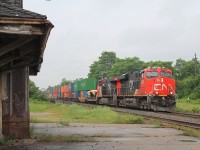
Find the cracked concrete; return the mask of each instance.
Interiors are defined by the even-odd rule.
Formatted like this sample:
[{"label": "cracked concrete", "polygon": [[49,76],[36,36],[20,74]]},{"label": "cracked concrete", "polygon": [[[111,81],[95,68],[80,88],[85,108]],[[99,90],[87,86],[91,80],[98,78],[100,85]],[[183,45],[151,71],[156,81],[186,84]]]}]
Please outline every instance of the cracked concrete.
[{"label": "cracked concrete", "polygon": [[[184,136],[182,135],[182,131],[170,128],[157,128],[153,125],[143,124],[94,124],[72,123],[67,126],[63,126],[59,124],[53,123],[35,123],[30,125],[34,130],[35,136],[39,136],[40,134],[51,135],[61,135],[66,136],[71,135],[79,137],[86,138],[85,142],[54,143],[38,142],[34,140],[25,143],[19,142],[10,146],[0,147],[0,149],[11,150],[48,150],[46,149],[53,150],[113,150],[153,150],[157,149],[168,150],[189,150],[199,150],[200,144],[200,139],[192,137]],[[89,140],[87,141],[88,136]]]}]

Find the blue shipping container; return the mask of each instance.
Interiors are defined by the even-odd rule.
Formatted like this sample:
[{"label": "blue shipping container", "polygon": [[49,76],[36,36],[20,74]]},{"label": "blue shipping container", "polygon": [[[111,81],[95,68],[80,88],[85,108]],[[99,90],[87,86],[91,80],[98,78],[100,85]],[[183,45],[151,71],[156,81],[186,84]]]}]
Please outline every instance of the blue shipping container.
[{"label": "blue shipping container", "polygon": [[79,95],[77,90],[76,92],[75,90],[74,94],[74,98],[78,98]]},{"label": "blue shipping container", "polygon": [[69,83],[68,86],[68,91],[70,92],[74,92],[74,83]]},{"label": "blue shipping container", "polygon": [[87,91],[84,91],[83,93],[84,97],[87,97]]}]

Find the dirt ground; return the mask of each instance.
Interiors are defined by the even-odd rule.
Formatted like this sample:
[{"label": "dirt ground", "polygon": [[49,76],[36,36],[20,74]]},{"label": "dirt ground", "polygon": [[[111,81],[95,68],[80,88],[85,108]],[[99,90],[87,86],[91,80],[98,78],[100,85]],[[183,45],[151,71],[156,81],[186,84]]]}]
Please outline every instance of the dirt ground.
[{"label": "dirt ground", "polygon": [[[28,139],[16,141],[10,146],[1,146],[0,149],[9,150],[160,150],[158,149],[167,150],[199,150],[200,144],[200,139],[192,137],[183,136],[181,131],[169,128],[157,128],[153,125],[143,124],[137,125],[139,124],[88,124],[72,123],[67,126],[63,126],[59,124],[53,123],[35,123],[30,125],[32,129],[33,127],[35,139]],[[38,142],[36,137],[40,135],[51,135],[55,136],[57,135],[68,136],[72,135],[73,136],[80,137],[85,140],[81,142]]]}]

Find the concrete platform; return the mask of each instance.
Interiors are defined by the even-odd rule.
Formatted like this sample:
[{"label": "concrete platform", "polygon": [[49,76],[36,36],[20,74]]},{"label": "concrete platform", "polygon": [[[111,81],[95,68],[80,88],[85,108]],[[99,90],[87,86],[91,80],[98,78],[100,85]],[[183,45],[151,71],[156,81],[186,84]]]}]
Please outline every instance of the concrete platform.
[{"label": "concrete platform", "polygon": [[[63,126],[59,124],[51,123],[47,123],[43,124],[40,123],[36,124],[31,124],[32,129],[33,128],[36,135],[42,134],[49,135],[64,135],[62,136],[70,135],[74,135],[80,137],[85,137],[87,142],[62,143],[46,143],[36,142],[33,140],[28,142],[26,141],[7,147],[0,147],[6,150],[41,150],[93,150],[153,150],[160,150],[158,149],[167,150],[180,150],[178,149],[185,150],[199,150],[200,144],[200,139],[192,137],[183,136],[181,131],[169,128],[157,128],[153,125],[143,124],[139,125],[135,124],[86,124],[74,123],[67,126]],[[87,141],[88,136],[90,140]]]}]

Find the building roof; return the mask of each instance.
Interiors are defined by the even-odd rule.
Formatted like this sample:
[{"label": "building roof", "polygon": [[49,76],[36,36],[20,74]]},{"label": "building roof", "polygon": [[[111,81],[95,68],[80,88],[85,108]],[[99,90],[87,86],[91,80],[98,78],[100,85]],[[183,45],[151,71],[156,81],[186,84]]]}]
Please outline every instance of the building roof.
[{"label": "building roof", "polygon": [[8,2],[5,2],[5,0],[0,0],[0,17],[9,17],[14,18],[12,17],[16,18],[20,18],[35,19],[46,19],[48,18],[44,15],[43,15],[30,11],[24,9],[10,3],[9,2],[9,0],[8,1]]},{"label": "building roof", "polygon": [[44,52],[48,38],[50,34],[51,29],[55,26],[49,21],[48,21],[46,16],[26,10],[22,9],[22,0],[0,0],[0,71],[11,70],[15,68],[19,68],[25,66],[29,66],[29,75],[36,75],[40,70],[43,59]]}]

